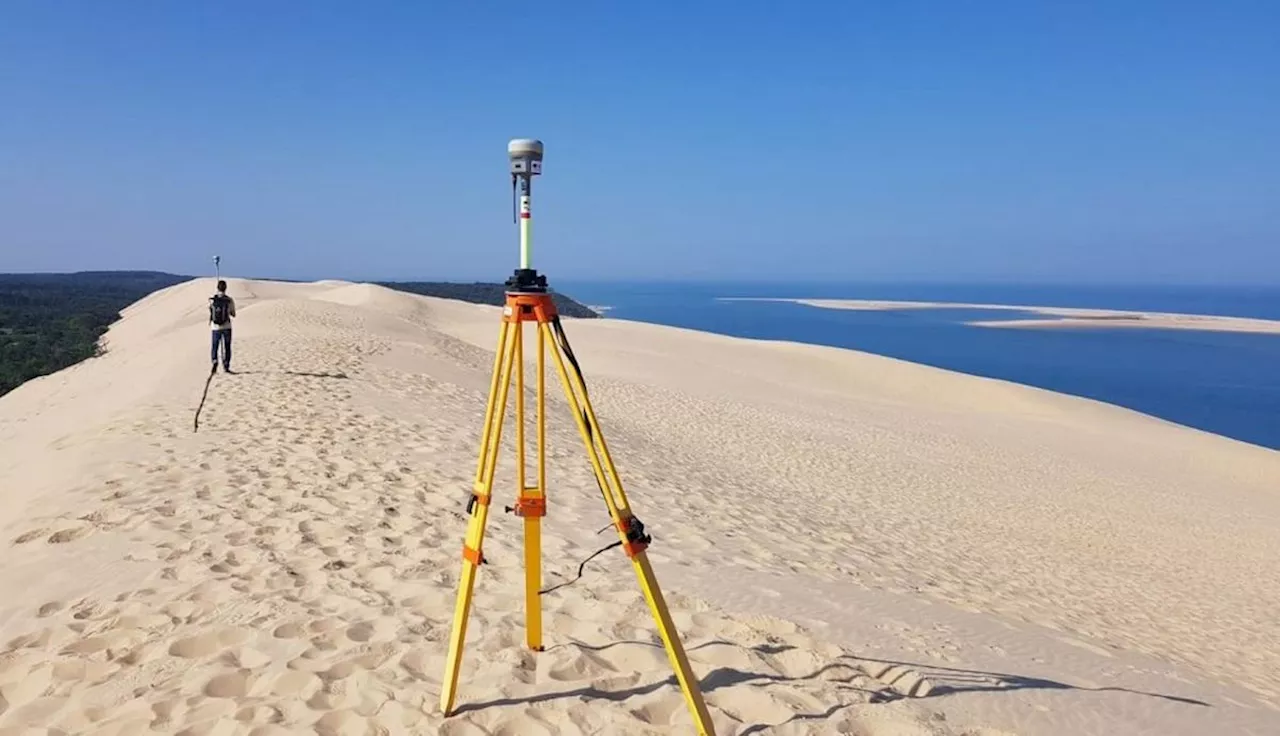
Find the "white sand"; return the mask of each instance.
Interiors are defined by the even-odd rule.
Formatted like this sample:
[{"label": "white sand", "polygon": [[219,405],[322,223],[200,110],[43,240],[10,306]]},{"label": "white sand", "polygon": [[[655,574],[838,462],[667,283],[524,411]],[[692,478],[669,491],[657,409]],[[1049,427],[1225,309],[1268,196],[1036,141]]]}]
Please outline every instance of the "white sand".
[{"label": "white sand", "polygon": [[836,299],[790,299],[724,298],[733,301],[784,301],[822,308],[864,311],[952,308],[1029,312],[1054,317],[1050,319],[1029,318],[1000,320],[976,320],[965,323],[974,326],[1008,328],[1076,327],[1133,327],[1153,329],[1184,329],[1212,331],[1280,334],[1280,320],[1226,316],[1082,308],[1070,308],[971,303]]},{"label": "white sand", "polygon": [[[635,511],[656,538],[649,551],[721,734],[1177,734],[1280,733],[1280,454],[1086,400],[852,352],[786,343],[761,343],[616,320],[565,320]],[[197,434],[191,421],[207,375],[206,280],[165,289],[134,305],[108,335],[108,354],[23,386],[0,400],[0,528],[6,545],[0,584],[0,733],[429,733],[466,734],[689,733],[690,721],[625,557],[616,549],[591,561],[582,580],[545,597],[547,652],[524,651],[519,520],[492,514],[460,687],[461,714],[443,720],[437,705],[474,461],[500,310],[334,282],[306,285],[230,281],[240,307],[234,343],[236,376],[215,375]],[[608,519],[559,393],[552,405],[549,515],[545,522],[546,584],[560,582],[609,536],[594,534]],[[500,469],[501,497],[514,498],[510,451]]]}]

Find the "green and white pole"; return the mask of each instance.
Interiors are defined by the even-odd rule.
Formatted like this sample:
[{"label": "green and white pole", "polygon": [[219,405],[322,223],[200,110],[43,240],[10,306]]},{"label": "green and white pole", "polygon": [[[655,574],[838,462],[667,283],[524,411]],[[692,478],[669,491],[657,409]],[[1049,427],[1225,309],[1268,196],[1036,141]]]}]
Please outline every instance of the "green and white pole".
[{"label": "green and white pole", "polygon": [[527,177],[521,177],[520,206],[519,212],[520,222],[520,269],[530,269],[531,231],[531,180]]}]

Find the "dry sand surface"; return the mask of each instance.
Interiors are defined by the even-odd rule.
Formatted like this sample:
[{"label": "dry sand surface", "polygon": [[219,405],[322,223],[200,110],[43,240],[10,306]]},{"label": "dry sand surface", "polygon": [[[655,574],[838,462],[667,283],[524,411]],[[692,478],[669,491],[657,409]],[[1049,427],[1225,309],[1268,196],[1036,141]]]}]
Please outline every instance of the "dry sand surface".
[{"label": "dry sand surface", "polygon": [[[162,290],[133,305],[108,334],[106,355],[28,384],[0,399],[0,544],[0,733],[689,734],[691,722],[626,558],[615,549],[588,563],[582,580],[544,596],[547,652],[524,650],[519,520],[499,510],[514,499],[510,424],[460,682],[460,713],[445,720],[438,711],[440,684],[499,309],[338,282],[299,285],[231,280],[238,307],[234,375],[214,375],[196,433],[192,421],[207,375],[206,279]],[[721,734],[1276,734],[1280,729],[1280,454],[1086,400],[848,351],[784,343],[763,343],[614,320],[565,320],[633,507],[655,538],[649,552]],[[560,393],[550,400],[550,503],[544,531],[546,585],[565,581],[606,538],[607,515]]]},{"label": "dry sand surface", "polygon": [[1185,329],[1211,331],[1280,334],[1280,321],[1274,320],[1228,316],[1072,308],[965,303],[831,299],[764,299],[770,301],[787,301],[821,308],[874,311],[885,310],[955,308],[1025,312],[1046,315],[1050,319],[1028,318],[973,321],[966,323],[975,326],[1009,328],[1074,327],[1135,327],[1153,329]]}]

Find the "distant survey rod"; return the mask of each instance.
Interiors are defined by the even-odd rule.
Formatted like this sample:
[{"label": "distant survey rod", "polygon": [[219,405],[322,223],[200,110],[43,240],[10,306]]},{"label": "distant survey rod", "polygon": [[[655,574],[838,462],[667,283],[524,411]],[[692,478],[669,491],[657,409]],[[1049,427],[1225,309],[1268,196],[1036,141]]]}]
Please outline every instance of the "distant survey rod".
[{"label": "distant survey rod", "polygon": [[519,199],[518,221],[520,228],[520,268],[523,272],[532,270],[531,259],[531,178],[540,174],[543,155],[543,143],[535,139],[512,139],[508,145],[514,200],[518,185]]}]

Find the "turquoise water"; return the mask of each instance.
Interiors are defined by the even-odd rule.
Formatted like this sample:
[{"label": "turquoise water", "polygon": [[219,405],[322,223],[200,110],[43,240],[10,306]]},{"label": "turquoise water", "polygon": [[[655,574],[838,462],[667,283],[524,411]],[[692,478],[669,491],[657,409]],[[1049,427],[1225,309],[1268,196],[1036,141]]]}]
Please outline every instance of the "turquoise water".
[{"label": "turquoise water", "polygon": [[922,309],[865,312],[816,308],[784,302],[724,301],[720,297],[841,298],[1124,309],[1280,319],[1280,287],[1097,287],[898,284],[804,284],[800,283],[674,284],[575,282],[552,282],[552,286],[584,303],[610,307],[609,317],[665,324],[743,337],[793,341],[850,348],[977,375],[998,378],[1116,404],[1174,422],[1280,450],[1280,335],[1135,328],[999,329],[965,326],[964,321],[1019,318],[1019,312],[964,309]]}]

